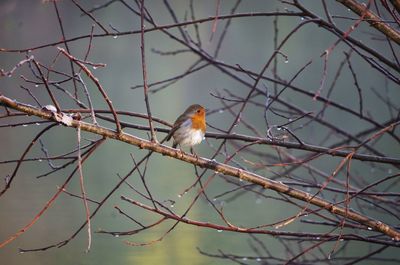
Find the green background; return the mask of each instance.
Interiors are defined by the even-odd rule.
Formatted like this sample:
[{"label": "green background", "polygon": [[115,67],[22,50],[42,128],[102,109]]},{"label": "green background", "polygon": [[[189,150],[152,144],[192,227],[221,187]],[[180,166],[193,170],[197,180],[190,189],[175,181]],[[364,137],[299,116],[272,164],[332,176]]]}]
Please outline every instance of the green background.
[{"label": "green background", "polygon": [[[19,253],[17,248],[36,248],[56,243],[69,237],[84,222],[84,209],[81,201],[63,193],[34,226],[12,243],[0,250],[1,264],[230,264],[228,260],[213,259],[200,254],[196,248],[213,253],[220,251],[251,257],[256,257],[250,246],[250,235],[223,232],[181,224],[160,242],[144,247],[129,247],[122,241],[147,242],[159,238],[174,223],[170,221],[153,229],[128,237],[114,237],[97,233],[92,234],[93,244],[90,253],[84,253],[88,241],[85,229],[68,245],[43,252]],[[146,112],[142,89],[129,89],[133,86],[142,84],[140,49],[140,35],[94,38],[89,61],[105,63],[105,68],[90,69],[100,81],[117,109],[142,113]],[[3,240],[25,225],[36,215],[71,172],[71,168],[37,180],[36,176],[49,170],[47,162],[24,162],[11,188],[0,200],[0,240]],[[0,4],[0,48],[27,48],[61,40],[60,30],[53,4],[39,1],[14,1],[2,0]],[[220,106],[220,101],[209,94],[226,89],[244,97],[249,90],[212,67],[208,67],[150,96],[152,114],[171,123],[189,104],[198,103],[211,110]],[[273,52],[273,17],[234,18],[223,43],[219,60],[259,72]],[[317,91],[322,76],[323,60],[320,55],[338,39],[312,23],[298,31],[281,51],[288,56],[288,63],[282,56],[278,56],[278,73],[281,78],[288,80],[311,58],[314,62],[294,83],[308,91]],[[138,160],[146,153],[141,150],[109,139],[84,166],[85,184],[89,198],[102,199],[118,181],[117,174],[124,175],[132,168],[131,153]],[[147,181],[153,195],[160,200],[175,200],[174,211],[183,212],[194,197],[197,190],[193,190],[180,199],[177,195],[194,182],[193,166],[155,154],[148,164]],[[233,224],[250,226],[276,222],[285,216],[295,215],[299,209],[249,193],[224,203],[224,213]],[[161,33],[156,31],[145,35],[147,70],[150,83],[180,74],[198,58],[190,52],[172,56],[161,56],[151,52],[152,48],[163,51],[172,51],[183,47]],[[146,225],[160,218],[120,200],[119,195],[139,199],[130,189],[124,184],[103,207],[92,222],[92,230],[124,231],[138,228],[133,222],[120,215],[112,206],[117,205]],[[360,86],[364,88],[364,107],[368,114],[382,122],[390,118],[390,113],[368,88],[384,89],[397,104],[400,97],[398,87],[391,83],[355,55],[352,62],[359,75]],[[26,127],[0,128],[0,161],[18,158],[34,136],[45,125],[31,125]],[[107,8],[95,13],[95,17],[105,25],[111,24],[121,31],[140,29],[140,20],[119,3],[114,3]],[[69,1],[58,1],[67,38],[89,34],[93,21],[86,17]],[[76,130],[60,126],[47,133],[43,141],[50,154],[60,154],[77,146]],[[358,109],[358,97],[350,71],[346,69],[342,74],[332,95],[333,99],[350,108]],[[23,102],[34,104],[29,95],[18,86],[22,83],[19,75],[30,76],[29,70],[25,67],[9,78],[0,78],[0,93]],[[345,113],[329,108],[325,118],[337,126],[353,133],[369,127],[364,122]],[[237,12],[264,12],[283,11],[286,6],[276,1],[243,1]],[[212,21],[199,25],[205,51],[212,53],[226,21],[218,21],[216,34],[211,41]],[[200,200],[187,217],[196,220],[223,223],[204,199]],[[369,181],[395,170],[390,165],[376,170],[365,163],[353,162],[354,172]],[[309,111],[318,111],[322,105],[312,99],[289,90],[284,93],[285,99]],[[172,20],[161,1],[146,1],[146,5],[159,25],[172,24]],[[313,124],[297,133],[307,143],[318,143],[326,137],[328,131],[318,125]],[[336,70],[349,48],[340,43],[329,59],[327,86],[332,82]],[[215,15],[216,1],[194,1],[197,19]],[[279,17],[279,41],[302,21],[299,17]],[[218,112],[207,117],[208,123],[226,130],[234,118],[226,112]],[[25,57],[24,53],[2,53],[0,55],[0,68],[10,69]],[[263,118],[261,110],[250,106],[242,117],[262,131]],[[55,46],[31,52],[36,59],[50,65],[58,51]],[[207,191],[211,198],[234,187],[220,178],[215,178]],[[283,229],[295,231],[327,232],[328,228],[296,222]],[[82,59],[88,46],[88,38],[69,43],[71,54]],[[338,158],[325,157],[311,163],[324,171],[331,172],[339,162]],[[263,235],[258,235],[272,253],[286,253],[278,239]],[[375,146],[390,156],[398,156],[400,148],[385,138]],[[350,243],[345,253],[351,256],[365,255],[371,246],[360,243]],[[195,148],[199,156],[210,157],[213,153],[212,145],[217,145],[220,141],[211,139]],[[181,22],[189,10],[188,1],[169,1]],[[93,84],[86,78],[96,109],[107,109],[106,105]],[[340,4],[328,1],[331,12],[340,15],[356,17]],[[30,89],[45,104],[51,104],[44,88],[30,85]],[[374,31],[363,24],[351,35],[367,41],[371,38],[362,31]],[[384,42],[369,42],[375,49],[391,58],[390,52]],[[302,2],[321,15],[322,7],[319,1],[309,0]],[[0,178],[12,172],[15,164],[0,164]],[[235,1],[221,1],[220,14],[228,14]],[[69,191],[79,193],[79,178],[75,175],[68,187]],[[71,101],[61,94],[57,93],[63,108],[75,108]],[[128,181],[143,191],[139,177],[136,172]],[[382,254],[386,257],[400,258],[397,249],[390,249]],[[121,117],[123,121],[147,125],[146,121],[130,117]],[[40,145],[36,145],[27,157],[42,156]],[[145,138],[147,134],[141,131],[126,129],[128,133]],[[87,8],[105,1],[79,1]],[[344,30],[355,22],[343,20],[337,24]],[[69,73],[69,65],[64,60],[56,67]],[[274,176],[272,172],[263,170],[256,173],[268,177]],[[250,133],[242,125],[234,130],[238,133]],[[279,124],[285,120],[272,116],[272,124]],[[328,253],[334,243],[324,244],[323,249]],[[324,144],[334,143],[339,139],[334,136]],[[299,169],[293,174],[308,174],[305,169]],[[264,191],[265,195],[278,196],[273,191]],[[386,216],[374,216],[383,220],[394,221]],[[83,137],[92,139],[96,137],[83,132]],[[111,124],[102,121],[102,125],[114,128]],[[245,258],[243,263],[258,263]],[[12,121],[31,120],[23,117]],[[259,150],[268,150],[269,146],[262,146]],[[102,33],[97,25],[94,32]],[[292,244],[295,254],[300,251]],[[193,34],[193,27],[187,30]],[[266,76],[273,76],[268,70]],[[158,134],[160,140],[164,134]]]}]

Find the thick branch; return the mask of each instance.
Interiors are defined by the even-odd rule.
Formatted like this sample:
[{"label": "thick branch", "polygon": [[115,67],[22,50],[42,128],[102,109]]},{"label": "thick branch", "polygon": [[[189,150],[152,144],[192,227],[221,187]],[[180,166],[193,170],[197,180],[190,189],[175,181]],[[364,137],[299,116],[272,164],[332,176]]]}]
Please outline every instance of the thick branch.
[{"label": "thick branch", "polygon": [[400,45],[400,33],[394,29],[384,22],[382,20],[379,16],[376,15],[368,9],[365,5],[361,4],[356,1],[352,0],[338,0],[336,1],[344,5],[360,16],[364,16],[364,19],[373,27],[380,31],[389,38],[396,42],[396,43]]},{"label": "thick branch", "polygon": [[390,0],[390,1],[398,12],[400,12],[400,0]]},{"label": "thick branch", "polygon": [[[72,119],[68,123],[69,127],[79,128],[80,126],[81,130],[101,135],[106,138],[114,139],[149,150],[184,161],[188,163],[212,170],[216,172],[238,178],[275,191],[306,202],[326,210],[334,214],[342,216],[371,228],[384,234],[392,238],[397,241],[400,240],[400,232],[388,225],[380,221],[375,220],[354,211],[340,207],[328,201],[310,194],[306,192],[292,188],[282,183],[265,178],[257,174],[211,160],[187,154],[178,150],[153,142],[145,140],[123,132],[119,133],[113,130]],[[54,113],[18,103],[0,94],[0,103],[5,106],[25,113],[29,115],[37,116],[47,120],[57,121]]]}]

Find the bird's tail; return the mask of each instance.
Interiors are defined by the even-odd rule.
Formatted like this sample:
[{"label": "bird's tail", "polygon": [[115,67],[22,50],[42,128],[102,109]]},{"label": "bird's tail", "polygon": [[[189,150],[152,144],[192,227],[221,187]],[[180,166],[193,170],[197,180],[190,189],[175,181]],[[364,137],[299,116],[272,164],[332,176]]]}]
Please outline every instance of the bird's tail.
[{"label": "bird's tail", "polygon": [[[161,143],[165,142],[166,141],[168,142],[172,137],[174,132],[177,130],[173,128],[172,128],[168,134],[162,141]],[[179,143],[176,143],[175,139],[173,142],[172,148],[176,148],[178,144]]]}]

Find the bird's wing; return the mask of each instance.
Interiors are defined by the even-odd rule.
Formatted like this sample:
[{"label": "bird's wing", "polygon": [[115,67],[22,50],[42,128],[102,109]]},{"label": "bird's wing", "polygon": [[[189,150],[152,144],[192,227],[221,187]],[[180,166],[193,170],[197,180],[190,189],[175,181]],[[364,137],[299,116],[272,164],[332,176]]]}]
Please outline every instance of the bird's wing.
[{"label": "bird's wing", "polygon": [[169,132],[165,139],[167,140],[165,141],[169,141],[175,132],[179,127],[180,126],[174,126]]},{"label": "bird's wing", "polygon": [[168,134],[166,138],[166,141],[169,141],[174,134],[178,129],[182,127],[186,127],[191,125],[191,119],[187,119],[186,116],[182,115],[175,121],[175,122],[172,128]]}]

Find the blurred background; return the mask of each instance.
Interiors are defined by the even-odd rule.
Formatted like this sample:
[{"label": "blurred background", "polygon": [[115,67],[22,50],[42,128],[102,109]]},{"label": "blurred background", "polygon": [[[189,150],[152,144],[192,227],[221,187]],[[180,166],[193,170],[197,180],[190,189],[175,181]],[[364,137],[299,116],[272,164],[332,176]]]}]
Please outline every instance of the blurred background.
[{"label": "blurred background", "polygon": [[[86,254],[87,234],[85,228],[66,246],[42,252],[19,253],[19,249],[40,248],[67,239],[85,222],[85,211],[81,201],[63,193],[34,226],[13,242],[0,250],[1,264],[230,264],[232,260],[212,258],[201,254],[199,250],[214,254],[231,253],[242,256],[242,264],[255,264],[268,261],[254,258],[254,238],[246,234],[224,232],[180,224],[160,242],[144,247],[134,247],[124,244],[125,240],[138,243],[156,240],[172,226],[172,221],[127,238],[94,233],[92,249]],[[140,17],[131,12],[121,1],[78,1],[87,10],[109,3],[109,5],[92,13],[113,35],[93,38],[88,60],[107,66],[91,68],[117,109],[123,111],[146,113],[142,87],[136,87],[143,84],[140,45],[140,34],[119,35],[118,32],[140,30]],[[35,47],[60,41],[62,37],[54,4],[48,1],[1,0],[0,5],[0,49],[33,49],[27,52],[0,52],[0,68],[9,70],[31,54],[44,65],[52,65],[62,44],[36,49]],[[208,66],[164,88],[150,94],[152,115],[170,123],[191,104],[198,103],[211,110],[207,118],[209,132],[216,132],[213,126],[225,131],[235,118],[222,108],[221,100],[212,95],[220,93],[231,99],[226,91],[244,98],[250,90],[213,66]],[[227,30],[217,60],[259,73],[274,51],[274,20],[278,30],[278,43],[305,18],[297,16],[234,18]],[[4,240],[31,221],[72,171],[71,167],[41,178],[36,177],[49,171],[48,162],[39,160],[23,163],[10,189],[0,200],[0,241]],[[313,61],[292,83],[305,91],[315,93],[321,85],[324,72],[324,58],[320,55],[335,43],[338,37],[310,22],[298,30],[280,50],[285,56],[277,56],[277,71],[267,70],[264,76],[289,81],[308,61]],[[100,201],[118,182],[120,177],[129,172],[133,165],[131,154],[138,160],[146,154],[143,150],[112,140],[108,140],[84,165],[85,184],[89,198]],[[193,166],[154,154],[147,167],[146,179],[153,195],[160,201],[175,201],[171,204],[176,212],[183,212],[198,192],[195,188],[181,198],[177,196],[195,181]],[[363,114],[382,124],[396,116],[393,110],[399,110],[400,88],[354,53],[351,62],[362,90]],[[297,213],[298,208],[266,197],[277,195],[273,191],[263,191],[264,197],[253,193],[245,193],[235,198],[221,196],[216,202],[224,206],[224,213],[237,226],[254,226],[275,222],[288,215]],[[186,48],[158,30],[145,34],[147,73],[149,84],[182,74],[200,58],[190,51],[169,55],[159,54]],[[346,64],[338,79],[335,75],[350,49],[342,41],[334,50],[327,62],[327,77],[321,94],[357,112],[359,108],[359,96],[352,73]],[[128,185],[122,185],[92,221],[92,230],[125,231],[137,228],[135,224],[112,208],[117,205],[145,224],[158,220],[159,216],[130,205],[120,200],[120,195],[136,197]],[[44,87],[24,80],[33,80],[30,68],[25,66],[16,70],[11,77],[0,77],[0,94],[27,104],[38,105],[22,86],[29,88],[43,105],[52,104]],[[0,161],[17,160],[34,137],[46,124],[31,124],[24,126],[0,128]],[[93,21],[81,12],[73,2],[65,0],[56,2],[67,39],[90,34]],[[298,137],[307,143],[328,146],[345,138],[311,119],[309,124],[304,121],[294,125],[293,129]],[[77,145],[75,129],[58,126],[45,134],[42,143],[51,155],[58,155],[73,150]],[[334,108],[328,108],[323,117],[326,121],[354,135],[372,126],[366,121]],[[398,52],[397,44],[392,51],[378,32],[364,22],[351,35],[390,59]],[[219,38],[224,33],[225,19],[198,24],[203,51],[213,54],[217,47]],[[234,13],[267,12],[298,12],[296,8],[277,1],[241,1]],[[369,183],[398,169],[389,165],[378,165],[354,161],[351,172]],[[196,19],[214,17],[218,6],[220,15],[229,14],[237,1],[204,1],[193,1]],[[282,95],[282,99],[308,112],[318,113],[324,105],[308,96],[288,89]],[[144,1],[157,25],[173,24],[174,20],[162,1]],[[188,218],[202,221],[222,223],[203,197],[189,213]],[[241,117],[266,136],[266,127],[262,108],[250,103]],[[387,136],[373,144],[375,148],[387,156],[399,157],[399,144]],[[179,21],[190,20],[190,1],[170,0],[169,2]],[[88,49],[89,41],[87,37],[68,42],[71,55],[83,59]],[[328,174],[335,169],[342,158],[323,157],[309,163]],[[234,188],[222,178],[215,178],[206,191],[211,198]],[[289,253],[277,238],[265,235],[257,235],[271,253]],[[372,248],[369,244],[350,242],[340,255],[363,256]],[[194,149],[201,156],[210,157],[221,140],[208,139]],[[327,227],[307,225],[298,221],[283,229],[290,231],[328,232]],[[108,109],[93,83],[82,75],[87,83],[95,109]],[[355,14],[335,1],[326,1],[332,15],[357,18]],[[308,9],[325,18],[322,2],[318,1],[301,1]],[[75,103],[59,90],[56,95],[64,109],[77,108]],[[16,163],[0,163],[0,177],[4,178],[14,170]],[[355,20],[335,18],[336,25],[345,32],[354,24]],[[54,63],[56,70],[70,72],[69,62],[63,58]],[[264,168],[255,171],[262,176],[274,178],[279,170]],[[400,255],[395,248],[388,248],[381,256],[400,260]],[[36,120],[29,117],[0,120],[1,125]],[[147,125],[147,120],[121,115],[121,121]],[[79,177],[75,176],[68,186],[69,191],[79,194]],[[44,156],[40,145],[36,144],[27,156],[31,158]],[[123,131],[148,139],[148,132],[128,128]],[[399,221],[382,213],[372,216],[396,225]],[[287,120],[276,115],[270,115],[270,125],[284,124]],[[254,135],[249,128],[240,123],[233,132]],[[134,173],[128,182],[143,190],[138,174]],[[274,82],[262,81],[257,87],[273,91]],[[312,176],[305,168],[300,168],[291,173],[297,176]],[[391,109],[376,95],[375,90],[395,105]],[[265,145],[255,148],[262,152],[275,154],[273,148]],[[381,188],[387,191],[399,192],[396,183]],[[194,26],[184,28],[195,41]],[[253,102],[264,105],[266,97],[256,97]],[[335,242],[324,244],[323,249],[329,252]],[[89,140],[99,138],[83,132],[82,137]],[[97,24],[94,28],[94,34],[104,33]],[[240,77],[251,83],[255,81],[241,73]],[[139,11],[133,0],[125,2]],[[101,125],[114,128],[113,124],[101,121]],[[174,28],[168,31],[179,35],[178,29]],[[303,155],[301,151],[291,151],[293,155]],[[335,81],[334,91],[328,88]],[[0,107],[0,114],[4,116],[5,110]],[[272,131],[277,137],[282,135],[277,131]],[[253,158],[250,154],[241,161]],[[216,160],[223,161],[224,157],[220,155]],[[158,139],[166,135],[158,132]],[[335,199],[327,193],[326,199]],[[292,249],[294,254],[302,249]]]}]

